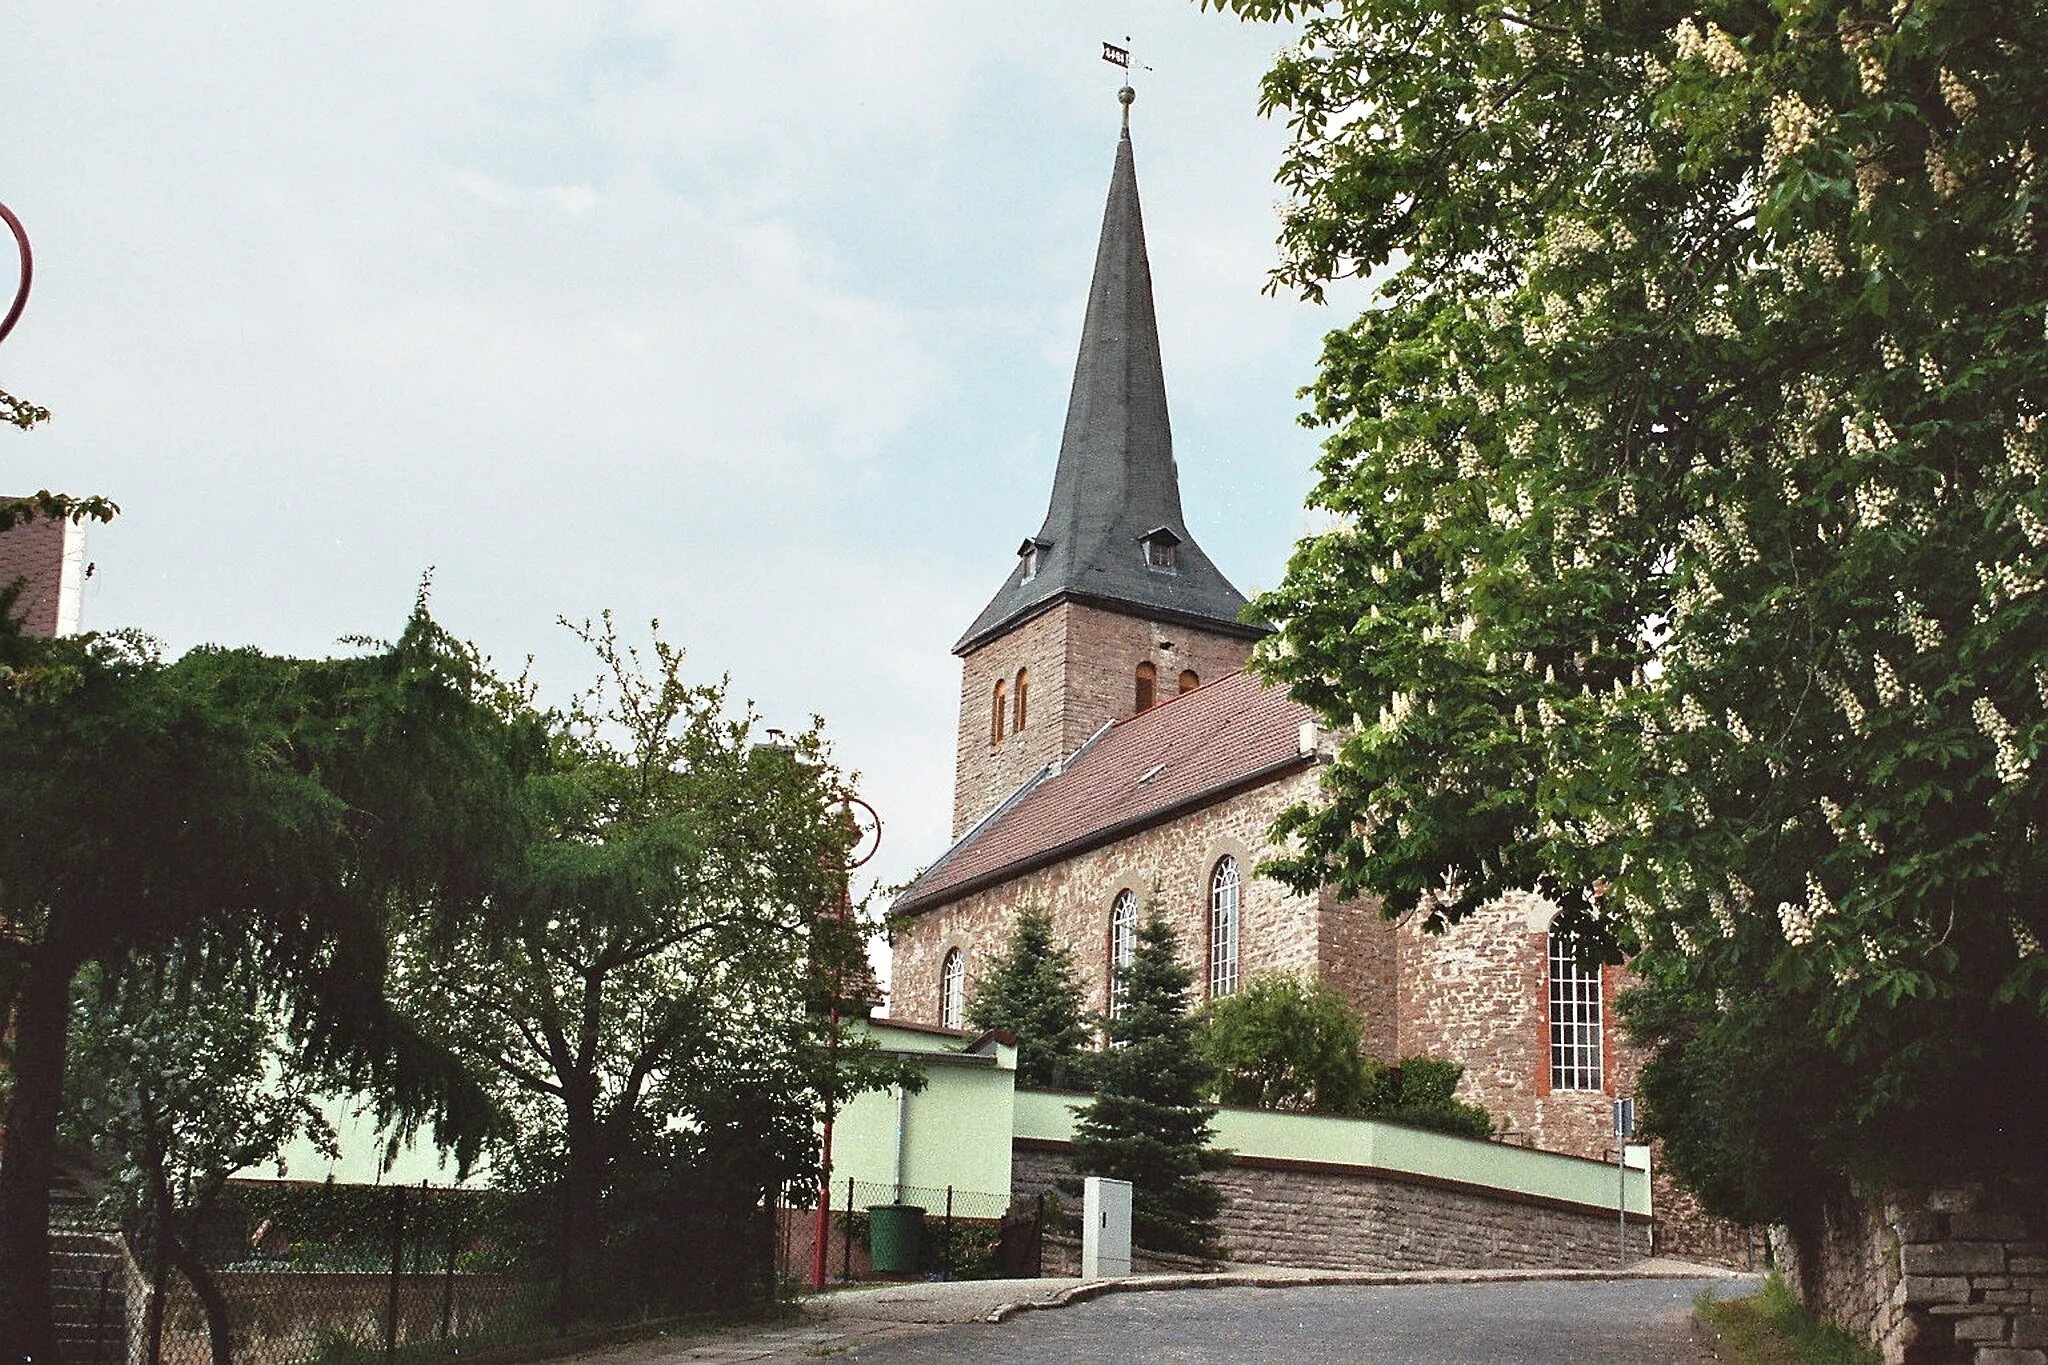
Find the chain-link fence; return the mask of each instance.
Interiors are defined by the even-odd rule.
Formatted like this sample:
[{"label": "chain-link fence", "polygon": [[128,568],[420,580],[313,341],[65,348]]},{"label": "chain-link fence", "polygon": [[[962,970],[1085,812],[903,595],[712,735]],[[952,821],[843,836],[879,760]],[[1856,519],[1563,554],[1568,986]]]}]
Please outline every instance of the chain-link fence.
[{"label": "chain-link fence", "polygon": [[1036,1277],[1042,1253],[1042,1231],[1049,1216],[1043,1199],[1012,1200],[1011,1195],[952,1186],[928,1187],[849,1179],[834,1179],[821,1239],[818,1206],[784,1202],[778,1205],[776,1263],[779,1274],[791,1284],[838,1283],[907,1278],[964,1279]]},{"label": "chain-link fence", "polygon": [[519,1269],[503,1199],[486,1192],[395,1187],[240,1187],[185,1244],[152,1247],[146,1238],[128,1243],[125,1258],[122,1352],[102,1357],[107,1365],[213,1365],[216,1339],[225,1342],[232,1365],[330,1365],[450,1357],[485,1346],[550,1335],[553,1286]]}]

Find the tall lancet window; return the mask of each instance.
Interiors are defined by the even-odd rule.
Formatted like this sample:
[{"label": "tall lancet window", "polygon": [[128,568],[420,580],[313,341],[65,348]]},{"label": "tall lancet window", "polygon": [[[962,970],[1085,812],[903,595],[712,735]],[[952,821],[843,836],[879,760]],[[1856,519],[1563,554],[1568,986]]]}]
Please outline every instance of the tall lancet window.
[{"label": "tall lancet window", "polygon": [[998,745],[1004,741],[1007,716],[1007,682],[999,678],[994,685],[991,717],[990,740],[991,745]]},{"label": "tall lancet window", "polygon": [[1112,1017],[1120,1016],[1123,1006],[1122,990],[1117,978],[1120,971],[1129,967],[1135,955],[1138,906],[1134,892],[1124,888],[1114,899],[1111,912],[1108,959],[1109,975],[1109,1012]]},{"label": "tall lancet window", "polygon": [[1209,993],[1212,998],[1236,994],[1239,982],[1239,938],[1241,895],[1241,878],[1237,859],[1226,855],[1214,867],[1211,884],[1209,974]]},{"label": "tall lancet window", "polygon": [[960,949],[956,948],[949,951],[944,958],[940,975],[940,1023],[943,1028],[956,1029],[964,1028],[964,958]]},{"label": "tall lancet window", "polygon": [[1026,727],[1028,719],[1028,701],[1029,679],[1028,669],[1020,668],[1015,676],[1014,707],[1014,718],[1013,731],[1022,732]]},{"label": "tall lancet window", "polygon": [[1157,697],[1157,667],[1147,660],[1138,664],[1135,673],[1135,712],[1145,712],[1155,705]]}]

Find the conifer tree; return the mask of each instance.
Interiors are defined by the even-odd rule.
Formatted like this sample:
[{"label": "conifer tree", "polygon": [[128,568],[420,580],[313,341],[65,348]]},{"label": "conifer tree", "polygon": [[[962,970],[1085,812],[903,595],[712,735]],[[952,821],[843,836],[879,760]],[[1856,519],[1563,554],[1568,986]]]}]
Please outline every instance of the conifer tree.
[{"label": "conifer tree", "polygon": [[1087,1051],[1093,1037],[1072,952],[1054,942],[1050,914],[1039,906],[1026,906],[1020,911],[1005,954],[977,990],[967,1017],[975,1029],[1008,1031],[1018,1039],[1018,1084],[1051,1087],[1086,1087],[1089,1076]]},{"label": "conifer tree", "polygon": [[1226,1155],[1210,1148],[1215,1107],[1202,1097],[1212,1074],[1196,1047],[1190,1010],[1191,972],[1181,960],[1177,935],[1154,905],[1139,926],[1132,961],[1117,969],[1115,983],[1121,1005],[1109,1022],[1110,1048],[1098,1059],[1096,1098],[1078,1117],[1073,1160],[1077,1172],[1131,1181],[1133,1188],[1133,1238],[1136,1245],[1158,1251],[1208,1257],[1219,1254],[1215,1223],[1222,1204],[1222,1193],[1201,1174],[1222,1166]]}]

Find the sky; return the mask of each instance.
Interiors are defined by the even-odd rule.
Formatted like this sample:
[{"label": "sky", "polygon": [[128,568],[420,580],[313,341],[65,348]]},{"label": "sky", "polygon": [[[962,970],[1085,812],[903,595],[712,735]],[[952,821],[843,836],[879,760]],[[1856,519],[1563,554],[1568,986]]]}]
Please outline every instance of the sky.
[{"label": "sky", "polygon": [[1192,0],[572,3],[143,4],[65,0],[10,11],[10,74],[0,89],[0,198],[23,218],[36,248],[35,294],[0,356],[0,386],[56,413],[33,433],[0,429],[0,491],[104,492],[124,510],[88,537],[87,628],[141,627],[176,652],[207,641],[318,655],[349,635],[393,636],[430,568],[435,616],[515,672],[529,656],[545,701],[566,701],[596,665],[558,620],[612,610],[630,639],[656,618],[702,680],[725,674],[771,725],[799,729],[815,713],[885,823],[873,878],[900,884],[946,848],[960,669],[949,647],[999,586],[1045,511],[1117,131],[1119,71],[1100,60],[1101,41],[1130,39],[1140,65],[1132,126],[1189,529],[1243,591],[1273,585],[1301,531],[1318,438],[1295,421],[1323,334],[1351,314],[1267,294],[1284,126],[1257,114],[1257,80],[1289,33],[1198,10]]}]

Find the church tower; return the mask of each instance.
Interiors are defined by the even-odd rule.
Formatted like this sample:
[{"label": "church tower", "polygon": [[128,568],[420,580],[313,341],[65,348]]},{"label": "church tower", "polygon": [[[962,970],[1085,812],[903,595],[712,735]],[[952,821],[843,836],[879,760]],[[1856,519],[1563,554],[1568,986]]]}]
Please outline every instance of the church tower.
[{"label": "church tower", "polygon": [[953,648],[963,662],[953,835],[962,834],[1046,764],[1066,759],[1102,726],[1243,667],[1263,628],[1239,620],[1246,601],[1196,545],[1183,519],[1129,126],[1130,88],[1119,91],[1124,113],[1048,513],[1037,533],[1022,542],[1008,579]]}]

